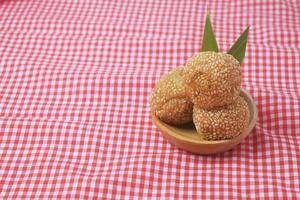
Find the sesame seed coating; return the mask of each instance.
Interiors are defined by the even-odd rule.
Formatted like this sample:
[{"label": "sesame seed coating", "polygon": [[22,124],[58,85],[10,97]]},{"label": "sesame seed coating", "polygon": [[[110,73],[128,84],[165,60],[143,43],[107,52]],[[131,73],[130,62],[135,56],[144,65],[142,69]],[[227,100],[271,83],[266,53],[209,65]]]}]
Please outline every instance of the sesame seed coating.
[{"label": "sesame seed coating", "polygon": [[230,139],[235,137],[241,134],[247,127],[249,122],[250,114],[248,106],[246,102],[240,95],[233,103],[225,106],[209,110],[202,109],[195,105],[193,109],[193,121],[196,127],[198,133],[202,135],[204,139],[209,140],[217,140]]},{"label": "sesame seed coating", "polygon": [[187,96],[183,84],[183,68],[176,68],[169,73],[163,76],[157,83],[152,93],[150,100],[150,105],[152,113],[163,121],[170,124],[177,125],[184,124],[192,121],[192,117],[193,105],[191,101]]},{"label": "sesame seed coating", "polygon": [[209,109],[226,105],[231,103],[236,100],[239,95],[241,84],[241,71],[239,63],[234,57],[226,53],[206,52],[201,53],[197,54],[188,60],[186,67],[184,69],[184,75],[185,87],[188,95],[191,99],[193,103],[200,107],[204,109]]}]

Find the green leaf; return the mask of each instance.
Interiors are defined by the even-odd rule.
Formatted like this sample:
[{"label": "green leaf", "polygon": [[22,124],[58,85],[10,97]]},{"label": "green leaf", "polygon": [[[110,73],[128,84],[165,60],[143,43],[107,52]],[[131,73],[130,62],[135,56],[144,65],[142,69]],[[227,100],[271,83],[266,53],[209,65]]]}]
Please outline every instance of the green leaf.
[{"label": "green leaf", "polygon": [[245,54],[247,42],[249,29],[249,25],[246,29],[240,36],[234,44],[228,51],[227,53],[231,55],[238,60],[240,64],[242,64]]},{"label": "green leaf", "polygon": [[202,52],[209,51],[213,51],[217,52],[219,51],[217,42],[213,31],[211,22],[209,14],[207,14],[206,17],[204,31],[202,43]]}]

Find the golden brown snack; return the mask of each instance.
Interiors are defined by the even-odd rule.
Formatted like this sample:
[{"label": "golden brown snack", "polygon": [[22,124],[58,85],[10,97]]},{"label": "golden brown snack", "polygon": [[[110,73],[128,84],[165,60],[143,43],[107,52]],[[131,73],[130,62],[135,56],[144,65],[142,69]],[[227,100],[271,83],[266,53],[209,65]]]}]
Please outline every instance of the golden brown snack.
[{"label": "golden brown snack", "polygon": [[183,82],[183,68],[178,68],[173,70],[169,73],[163,76],[157,83],[152,93],[150,101],[151,111],[152,113],[163,121],[169,124],[178,125],[187,123],[192,121],[192,117],[193,105],[189,98],[188,98],[184,89]]},{"label": "golden brown snack", "polygon": [[241,83],[241,72],[239,63],[234,57],[230,55],[225,53],[207,52],[203,52],[196,55],[189,59],[185,68],[184,69],[184,74],[185,86],[187,93],[191,99],[193,103],[200,107],[204,109],[209,109],[226,105],[234,102],[239,95]]},{"label": "golden brown snack", "polygon": [[243,97],[239,96],[234,103],[221,107],[215,109],[207,110],[197,107],[199,106],[194,106],[193,113],[193,120],[196,127],[198,133],[202,135],[204,139],[209,140],[215,140],[230,139],[235,137],[241,134],[247,127],[249,122],[250,114],[248,106],[246,102]]}]

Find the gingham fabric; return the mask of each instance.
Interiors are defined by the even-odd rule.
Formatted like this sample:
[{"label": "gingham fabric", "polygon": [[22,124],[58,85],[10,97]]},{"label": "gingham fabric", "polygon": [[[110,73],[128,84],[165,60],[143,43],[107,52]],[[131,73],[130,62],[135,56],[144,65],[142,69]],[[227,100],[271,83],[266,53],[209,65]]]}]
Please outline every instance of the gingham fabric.
[{"label": "gingham fabric", "polygon": [[[198,1],[163,0],[157,1],[130,0],[122,1],[87,1],[83,0],[65,1],[29,1],[8,0],[0,2],[0,192],[0,199],[36,198],[91,199],[153,199],[266,198],[295,199],[300,198],[300,63],[300,2],[296,0],[278,1]],[[257,104],[259,117],[256,127],[243,143],[232,151],[212,156],[199,156],[178,149],[161,136],[160,132],[151,121],[149,110],[149,95],[157,80],[164,74],[177,66],[185,64],[186,60],[200,50],[206,7],[210,10],[216,36],[222,51],[228,49],[247,25],[251,26],[246,56],[242,67],[243,75],[243,87],[250,92]]]}]

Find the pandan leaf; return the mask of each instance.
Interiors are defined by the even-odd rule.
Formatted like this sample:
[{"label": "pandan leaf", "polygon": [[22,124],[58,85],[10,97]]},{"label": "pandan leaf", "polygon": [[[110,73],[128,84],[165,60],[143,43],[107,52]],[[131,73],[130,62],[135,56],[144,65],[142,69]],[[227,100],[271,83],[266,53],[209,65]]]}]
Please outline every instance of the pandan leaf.
[{"label": "pandan leaf", "polygon": [[211,22],[209,14],[207,14],[206,17],[204,31],[202,43],[202,52],[209,51],[213,51],[217,52],[219,51],[217,42],[213,31]]},{"label": "pandan leaf", "polygon": [[249,26],[248,26],[245,31],[244,31],[233,45],[228,51],[227,53],[231,55],[238,60],[240,64],[242,64],[245,54],[247,42],[249,29]]}]

